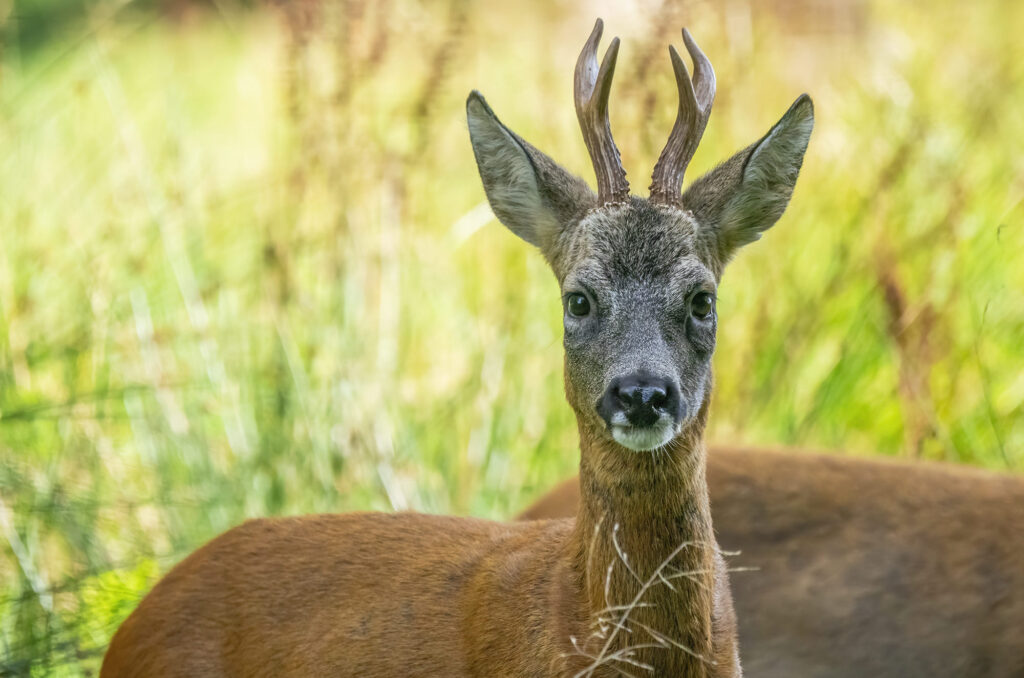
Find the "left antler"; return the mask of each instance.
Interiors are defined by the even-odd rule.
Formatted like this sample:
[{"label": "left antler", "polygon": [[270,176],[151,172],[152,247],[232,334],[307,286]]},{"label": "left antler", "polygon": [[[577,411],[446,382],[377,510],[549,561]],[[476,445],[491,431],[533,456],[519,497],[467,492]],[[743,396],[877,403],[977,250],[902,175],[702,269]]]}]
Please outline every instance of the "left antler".
[{"label": "left antler", "polygon": [[679,94],[678,114],[668,140],[653,171],[650,198],[652,202],[670,205],[679,205],[681,197],[681,188],[685,171],[697,148],[706,127],[715,95],[716,83],[714,71],[710,62],[694,41],[688,30],[684,28],[682,32],[684,42],[693,62],[694,74],[692,81],[682,59],[674,47],[669,48]]}]

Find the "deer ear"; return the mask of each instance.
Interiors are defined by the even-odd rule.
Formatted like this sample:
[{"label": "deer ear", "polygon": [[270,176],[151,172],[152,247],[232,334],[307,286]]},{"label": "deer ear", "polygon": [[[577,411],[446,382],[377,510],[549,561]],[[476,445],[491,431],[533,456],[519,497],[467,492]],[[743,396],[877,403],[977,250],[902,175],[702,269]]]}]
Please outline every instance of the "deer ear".
[{"label": "deer ear", "polygon": [[708,240],[712,251],[716,252],[723,266],[739,247],[756,240],[782,216],[793,192],[814,124],[813,103],[805,93],[797,99],[786,113],[761,140],[736,155],[695,182],[683,195],[683,205],[692,210]]},{"label": "deer ear", "polygon": [[550,261],[558,235],[566,225],[574,221],[596,203],[596,197],[581,179],[570,174],[547,156],[519,137],[500,122],[479,92],[473,91],[467,101],[467,117],[470,136],[478,168],[489,203],[496,217],[515,234],[540,248]]}]

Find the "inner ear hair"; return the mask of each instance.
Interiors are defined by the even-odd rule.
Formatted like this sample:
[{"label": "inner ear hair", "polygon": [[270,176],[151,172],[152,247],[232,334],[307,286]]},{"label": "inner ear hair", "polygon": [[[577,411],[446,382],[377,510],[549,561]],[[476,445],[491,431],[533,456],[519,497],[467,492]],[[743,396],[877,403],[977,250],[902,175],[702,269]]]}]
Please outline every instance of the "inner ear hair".
[{"label": "inner ear hair", "polygon": [[496,217],[515,234],[534,245],[538,246],[549,260],[554,259],[559,234],[595,204],[597,199],[582,180],[574,176],[501,123],[482,95],[474,90],[467,99],[467,118],[474,154],[489,203]]},{"label": "inner ear hair", "polygon": [[683,195],[683,205],[693,212],[711,249],[717,253],[720,265],[724,266],[738,248],[760,238],[762,233],[776,223],[786,209],[797,180],[814,122],[813,105],[810,97],[805,94],[799,97],[782,117],[762,139],[743,150],[696,181]]}]

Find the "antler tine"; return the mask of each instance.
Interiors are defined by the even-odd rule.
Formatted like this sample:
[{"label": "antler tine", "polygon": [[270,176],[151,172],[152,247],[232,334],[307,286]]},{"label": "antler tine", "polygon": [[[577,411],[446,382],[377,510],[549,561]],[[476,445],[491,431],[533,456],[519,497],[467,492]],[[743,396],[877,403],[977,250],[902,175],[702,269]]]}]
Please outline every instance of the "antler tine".
[{"label": "antler tine", "polygon": [[710,110],[714,100],[716,91],[716,78],[714,70],[709,60],[697,45],[688,29],[684,28],[682,32],[684,43],[694,65],[694,71],[693,82],[697,101],[704,114],[706,125],[706,119],[710,114]]},{"label": "antler tine", "polygon": [[651,200],[660,204],[678,205],[681,198],[681,188],[685,171],[697,148],[707,124],[715,96],[716,82],[714,71],[710,62],[697,45],[688,30],[684,28],[682,32],[684,43],[694,64],[694,75],[691,79],[683,61],[673,46],[669,47],[670,54],[679,92],[679,106],[676,120],[665,147],[653,171],[650,190]]},{"label": "antler tine", "polygon": [[609,93],[615,67],[619,44],[617,37],[612,40],[599,69],[597,59],[597,49],[603,30],[603,22],[599,18],[577,61],[574,80],[574,95],[577,114],[584,140],[591,158],[598,184],[598,199],[600,204],[619,203],[628,200],[629,186],[619,153],[611,134],[608,110]]}]

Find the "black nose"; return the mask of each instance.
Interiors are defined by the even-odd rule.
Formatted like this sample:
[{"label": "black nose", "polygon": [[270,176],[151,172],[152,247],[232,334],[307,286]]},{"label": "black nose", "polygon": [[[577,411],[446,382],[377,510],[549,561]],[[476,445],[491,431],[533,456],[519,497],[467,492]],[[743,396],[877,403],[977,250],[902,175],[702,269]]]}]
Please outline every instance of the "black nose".
[{"label": "black nose", "polygon": [[[671,381],[642,372],[613,379],[597,406],[598,412],[609,425],[626,423],[639,427],[649,427],[656,423],[661,416],[668,414],[676,423],[682,418],[682,406],[678,389]],[[624,415],[625,421],[622,416],[616,417],[616,414]]]}]

